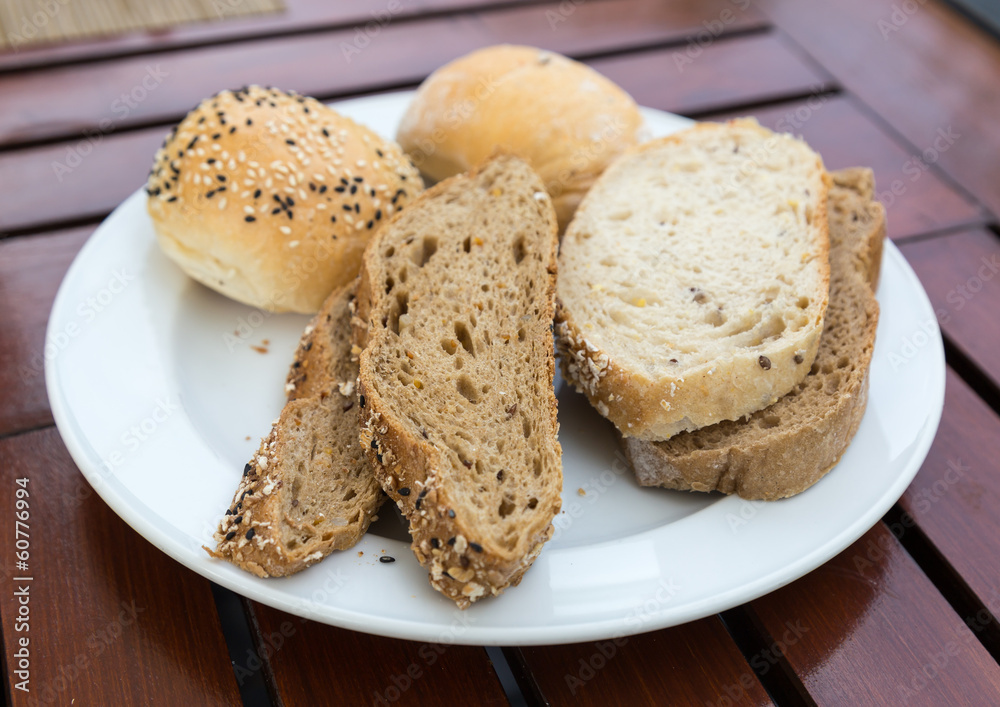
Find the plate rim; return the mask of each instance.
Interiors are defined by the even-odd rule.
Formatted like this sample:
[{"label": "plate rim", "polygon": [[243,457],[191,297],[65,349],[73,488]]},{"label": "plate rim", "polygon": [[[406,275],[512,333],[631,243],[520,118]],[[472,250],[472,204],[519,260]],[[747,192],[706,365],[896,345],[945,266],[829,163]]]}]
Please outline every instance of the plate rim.
[{"label": "plate rim", "polygon": [[[865,512],[810,552],[751,582],[679,607],[669,606],[639,627],[629,626],[623,615],[584,623],[545,624],[537,626],[497,627],[469,626],[451,642],[467,645],[552,645],[639,634],[693,621],[759,598],[809,573],[842,552],[878,522],[916,476],[932,444],[943,413],[946,373],[942,336],[935,317],[928,347],[936,375],[929,383],[930,412],[899,476]],[[121,483],[107,483],[99,469],[91,468],[93,461],[84,432],[80,429],[60,386],[59,367],[45,361],[45,383],[53,418],[64,444],[89,485],[122,520],[158,549],[192,571],[254,601],[316,621],[376,635],[420,641],[440,640],[442,626],[322,604],[321,611],[305,611],[302,600],[239,576],[194,553],[191,548],[162,531],[153,520],[145,518],[127,498],[132,492]],[[90,250],[96,248],[106,223],[134,200],[144,198],[141,187],[118,206],[94,232],[75,257],[58,288],[46,327],[46,342],[62,321],[62,308],[70,306],[68,294],[77,269],[84,267]],[[886,237],[883,257],[899,268],[910,292],[917,294],[919,301],[913,305],[934,312],[929,299],[917,276],[894,243]],[[413,94],[409,91],[383,93],[330,104],[334,107],[379,99],[402,98]],[[681,117],[644,106],[644,113],[659,114],[672,119]],[[655,533],[659,528],[644,532]]]}]

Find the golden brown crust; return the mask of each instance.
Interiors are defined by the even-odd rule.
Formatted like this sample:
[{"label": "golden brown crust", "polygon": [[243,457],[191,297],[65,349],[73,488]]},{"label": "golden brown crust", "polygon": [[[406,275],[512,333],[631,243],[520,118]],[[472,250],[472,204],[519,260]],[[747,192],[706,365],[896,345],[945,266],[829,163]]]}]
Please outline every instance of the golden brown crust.
[{"label": "golden brown crust", "polygon": [[147,207],[163,251],[192,278],[238,301],[272,311],[316,312],[333,289],[354,281],[365,245],[375,229],[399,206],[423,190],[419,174],[396,145],[310,97],[252,86],[236,91],[224,91],[202,102],[170,133],[155,158],[147,185]]},{"label": "golden brown crust", "polygon": [[[741,417],[774,402],[804,378],[817,353],[829,291],[829,226],[826,208],[815,209],[813,220],[818,234],[812,255],[821,266],[816,290],[826,293],[819,307],[820,317],[795,344],[768,350],[766,372],[758,351],[736,350],[725,365],[705,367],[680,379],[668,375],[652,381],[640,371],[625,367],[587,338],[567,307],[559,300],[556,311],[556,340],[563,377],[578,391],[584,393],[601,414],[611,420],[623,435],[651,441],[667,439],[678,433]],[[693,134],[720,130],[720,124],[702,123],[680,133],[645,143],[629,150],[626,156],[657,150],[668,144],[680,144]],[[830,178],[817,154],[814,169],[820,179],[815,203],[825,204],[829,194]],[[771,139],[776,136],[752,120],[740,119],[726,123]]]},{"label": "golden brown crust", "polygon": [[524,46],[500,45],[477,50],[438,69],[422,84],[400,124],[397,140],[422,171],[436,181],[466,171],[490,157],[497,148],[524,158],[536,170],[552,197],[561,229],[567,225],[584,194],[612,160],[637,141],[642,118],[634,101],[619,87],[589,67],[552,52]]},{"label": "golden brown crust", "polygon": [[[831,208],[838,208],[838,220],[831,229],[833,272],[837,282],[831,302],[831,316],[838,307],[851,306],[856,336],[849,365],[862,373],[854,378],[834,366],[825,331],[817,364],[830,365],[830,371],[817,371],[814,376],[845,376],[850,383],[833,395],[820,416],[810,415],[807,422],[792,395],[745,421],[691,432],[662,444],[623,438],[622,445],[641,484],[681,490],[706,491],[715,490],[753,500],[774,500],[794,495],[812,486],[837,464],[858,429],[867,404],[869,372],[878,319],[878,308],[873,288],[878,279],[885,228],[884,208],[873,200],[874,185],[870,169],[846,169],[832,174]],[[848,230],[855,217],[867,231],[852,233]],[[773,427],[766,426],[769,414],[777,421]],[[751,427],[763,421],[758,433],[751,432]],[[688,443],[701,436],[702,445]],[[812,375],[804,383],[813,386]],[[730,436],[739,441],[726,444]]]}]

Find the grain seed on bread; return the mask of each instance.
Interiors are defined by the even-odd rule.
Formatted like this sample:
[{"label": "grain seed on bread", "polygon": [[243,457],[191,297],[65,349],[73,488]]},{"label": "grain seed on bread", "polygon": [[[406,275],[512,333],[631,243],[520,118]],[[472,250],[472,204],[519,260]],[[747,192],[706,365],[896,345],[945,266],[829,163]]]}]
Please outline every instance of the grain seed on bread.
[{"label": "grain seed on bread", "polygon": [[874,180],[871,170],[856,168],[834,172],[829,201],[831,281],[830,298],[818,354],[807,377],[795,389],[774,404],[738,422],[725,421],[657,443],[624,437],[621,442],[640,484],[681,490],[716,491],[757,500],[773,500],[797,494],[813,485],[838,462],[859,427],[867,402],[869,372],[879,313],[875,296],[885,231],[885,210],[874,198]]},{"label": "grain seed on bread", "polygon": [[826,199],[829,178],[818,155],[800,140],[766,130],[750,119],[721,124],[705,123],[636,148],[609,167],[586,196],[563,239],[560,252],[556,334],[564,377],[625,435],[653,441],[728,419],[737,419],[769,405],[803,380],[815,356],[827,304],[829,274]]},{"label": "grain seed on bread", "polygon": [[385,492],[395,501],[409,521],[414,555],[429,570],[431,584],[462,607],[518,583],[554,530],[551,521],[559,509],[562,480],[553,379],[554,363],[550,326],[553,314],[557,239],[555,214],[540,179],[521,159],[499,156],[467,174],[438,183],[397,216],[373,239],[366,252],[358,291],[355,342],[364,349],[360,362],[361,440]]},{"label": "grain seed on bread", "polygon": [[215,534],[216,548],[208,552],[259,576],[284,576],[300,571],[334,551],[350,548],[362,537],[385,497],[359,444],[356,402],[357,359],[351,355],[349,298],[354,287],[347,286],[334,292],[304,331],[286,381],[287,403],[253,458],[247,463],[232,503]]}]

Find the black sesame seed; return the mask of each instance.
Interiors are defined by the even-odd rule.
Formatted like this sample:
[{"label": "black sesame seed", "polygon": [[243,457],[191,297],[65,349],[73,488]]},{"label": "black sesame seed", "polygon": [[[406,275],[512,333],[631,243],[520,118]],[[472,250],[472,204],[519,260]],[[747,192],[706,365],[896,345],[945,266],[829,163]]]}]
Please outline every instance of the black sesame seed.
[{"label": "black sesame seed", "polygon": [[229,516],[233,515],[233,511],[229,509],[228,508],[225,512],[226,517],[227,516]]},{"label": "black sesame seed", "polygon": [[376,220],[380,220],[382,218],[382,214],[381,209],[379,209],[376,211],[375,218]]},{"label": "black sesame seed", "polygon": [[405,487],[398,489],[399,496],[403,496],[406,497],[410,495],[410,488],[406,487]]},{"label": "black sesame seed", "polygon": [[245,536],[247,540],[252,540],[255,535],[255,528],[251,528],[246,532]]},{"label": "black sesame seed", "polygon": [[353,209],[350,205],[346,204],[345,203],[342,207],[345,211],[349,212],[353,211]]},{"label": "black sesame seed", "polygon": [[215,192],[214,190],[208,190],[210,191],[206,192],[205,196],[210,199],[211,198],[214,196]]},{"label": "black sesame seed", "polygon": [[455,511],[453,509],[449,509],[448,514],[449,518],[455,519],[454,518],[456,517]]},{"label": "black sesame seed", "polygon": [[430,541],[432,548],[437,549],[440,547],[440,542],[438,538],[434,537],[432,537]]},{"label": "black sesame seed", "polygon": [[174,202],[177,200],[177,196],[172,196],[167,199],[168,202]]},{"label": "black sesame seed", "polygon": [[375,152],[380,158],[384,157],[384,155],[380,149],[376,148]]},{"label": "black sesame seed", "polygon": [[358,183],[363,182],[363,177],[359,176],[355,177],[353,177],[353,180]]},{"label": "black sesame seed", "polygon": [[246,216],[245,217],[245,221],[249,223],[255,222],[256,220],[255,216],[248,215]]},{"label": "black sesame seed", "polygon": [[321,185],[318,190],[320,194],[322,194],[326,192],[328,187],[325,185]]},{"label": "black sesame seed", "polygon": [[383,459],[382,454],[378,453],[376,455],[379,464],[382,464],[383,463]]},{"label": "black sesame seed", "polygon": [[226,534],[225,538],[226,542],[232,540],[235,536],[236,535],[235,531],[231,531]]},{"label": "black sesame seed", "polygon": [[286,197],[286,202],[289,207],[296,205],[292,197]]},{"label": "black sesame seed", "polygon": [[221,138],[221,133],[214,133],[212,137],[213,140],[217,140]]},{"label": "black sesame seed", "polygon": [[370,443],[370,447],[377,450],[378,449],[378,445],[377,440],[373,438]]},{"label": "black sesame seed", "polygon": [[678,359],[674,358],[670,358],[669,361],[670,363],[674,363],[674,364],[678,363]]},{"label": "black sesame seed", "polygon": [[209,158],[207,161],[208,164],[214,164],[216,161],[216,159],[214,158]]},{"label": "black sesame seed", "polygon": [[379,559],[380,563],[384,563],[386,564],[395,562],[395,558],[391,556],[385,555],[379,557]]},{"label": "black sesame seed", "polygon": [[456,539],[453,535],[447,542],[447,543],[449,546],[453,546],[455,544],[456,540]]},{"label": "black sesame seed", "polygon": [[761,368],[768,371],[771,367],[771,362],[769,358],[763,355],[759,357],[758,362]]},{"label": "black sesame seed", "polygon": [[229,134],[233,134],[236,130],[236,126],[232,126],[231,128],[230,126]]},{"label": "black sesame seed", "polygon": [[327,129],[326,128],[322,128],[322,133],[325,137],[329,137],[329,133]]},{"label": "black sesame seed", "polygon": [[261,191],[260,189],[256,189],[253,195],[254,199],[256,199],[260,197],[262,192]]},{"label": "black sesame seed", "polygon": [[346,191],[346,187],[342,186],[337,186],[339,187],[335,187],[334,191],[338,193],[343,193]]},{"label": "black sesame seed", "polygon": [[225,186],[221,186],[216,189],[217,192],[223,192],[227,191],[227,187]]},{"label": "black sesame seed", "polygon": [[369,220],[367,223],[367,229],[370,230],[373,228],[374,222],[375,221]]},{"label": "black sesame seed", "polygon": [[226,177],[225,175],[221,174],[217,175],[216,176],[217,180],[221,182],[225,182],[227,178]]},{"label": "black sesame seed", "polygon": [[235,523],[238,524],[242,523],[243,519],[243,515],[239,516],[235,519]]},{"label": "black sesame seed", "polygon": [[802,356],[798,354],[796,354],[793,359],[796,364],[801,364],[804,360]]},{"label": "black sesame seed", "polygon": [[[186,150],[190,150],[194,147],[200,136],[195,135],[188,144],[186,148]],[[179,152],[178,157],[183,156],[183,154]]]},{"label": "black sesame seed", "polygon": [[331,216],[331,221],[332,223],[336,223],[336,216]]},{"label": "black sesame seed", "polygon": [[280,207],[278,208],[274,208],[271,212],[272,215],[275,215],[281,212],[282,210]]},{"label": "black sesame seed", "polygon": [[246,124],[247,126],[251,126],[252,124],[252,120],[249,118],[246,119]]},{"label": "black sesame seed", "polygon": [[366,403],[366,399],[364,395],[360,395],[359,398],[360,408],[364,408]]},{"label": "black sesame seed", "polygon": [[354,206],[354,212],[359,214],[360,212],[360,207],[358,203],[355,203]]},{"label": "black sesame seed", "polygon": [[296,144],[294,140],[292,139],[287,139],[285,140],[286,144],[293,146]]},{"label": "black sesame seed", "polygon": [[346,186],[350,184],[350,182],[345,178],[341,178],[340,181],[340,183]]},{"label": "black sesame seed", "polygon": [[244,469],[244,475],[245,475],[249,474],[252,469],[252,467],[250,463],[246,463]]}]

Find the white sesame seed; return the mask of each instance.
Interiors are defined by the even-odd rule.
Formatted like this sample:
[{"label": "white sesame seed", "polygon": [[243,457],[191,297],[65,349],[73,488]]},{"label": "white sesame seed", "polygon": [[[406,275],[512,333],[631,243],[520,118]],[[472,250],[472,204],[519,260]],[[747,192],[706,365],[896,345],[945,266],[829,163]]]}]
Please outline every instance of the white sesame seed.
[{"label": "white sesame seed", "polygon": [[253,168],[257,168],[260,166],[258,162],[254,161],[250,161],[249,160],[248,165]]},{"label": "white sesame seed", "polygon": [[244,212],[249,215],[251,215],[255,212],[253,206],[247,205],[245,206],[244,207]]},{"label": "white sesame seed", "polygon": [[224,210],[227,204],[227,199],[224,197],[220,199],[219,204],[219,208],[220,210]]},{"label": "white sesame seed", "polygon": [[355,223],[355,229],[361,231],[364,226],[365,225],[363,221],[360,220]]},{"label": "white sesame seed", "polygon": [[291,231],[290,227],[286,226],[281,226],[279,229],[282,234],[288,235],[292,232]]},{"label": "white sesame seed", "polygon": [[298,193],[300,197],[303,201],[307,199],[308,197],[307,193],[302,189],[300,188],[298,192]]},{"label": "white sesame seed", "polygon": [[236,163],[234,159],[230,158],[228,163],[227,166],[230,170],[235,170],[236,168]]},{"label": "white sesame seed", "polygon": [[238,153],[237,157],[238,161],[242,163],[246,161],[246,156],[245,151],[241,150]]},{"label": "white sesame seed", "polygon": [[299,243],[299,241],[297,240],[293,240],[288,243],[288,244],[290,248],[294,248],[298,247]]},{"label": "white sesame seed", "polygon": [[244,179],[242,183],[246,186],[253,186],[255,182],[254,181],[253,179]]},{"label": "white sesame seed", "polygon": [[297,181],[294,175],[289,175],[288,180],[290,185],[294,187],[297,183]]},{"label": "white sesame seed", "polygon": [[207,164],[208,163],[204,163],[200,165],[200,168],[205,171],[207,171],[211,169],[211,165]]},{"label": "white sesame seed", "polygon": [[366,164],[365,160],[357,160],[356,165],[356,166],[360,168],[365,168]]}]

